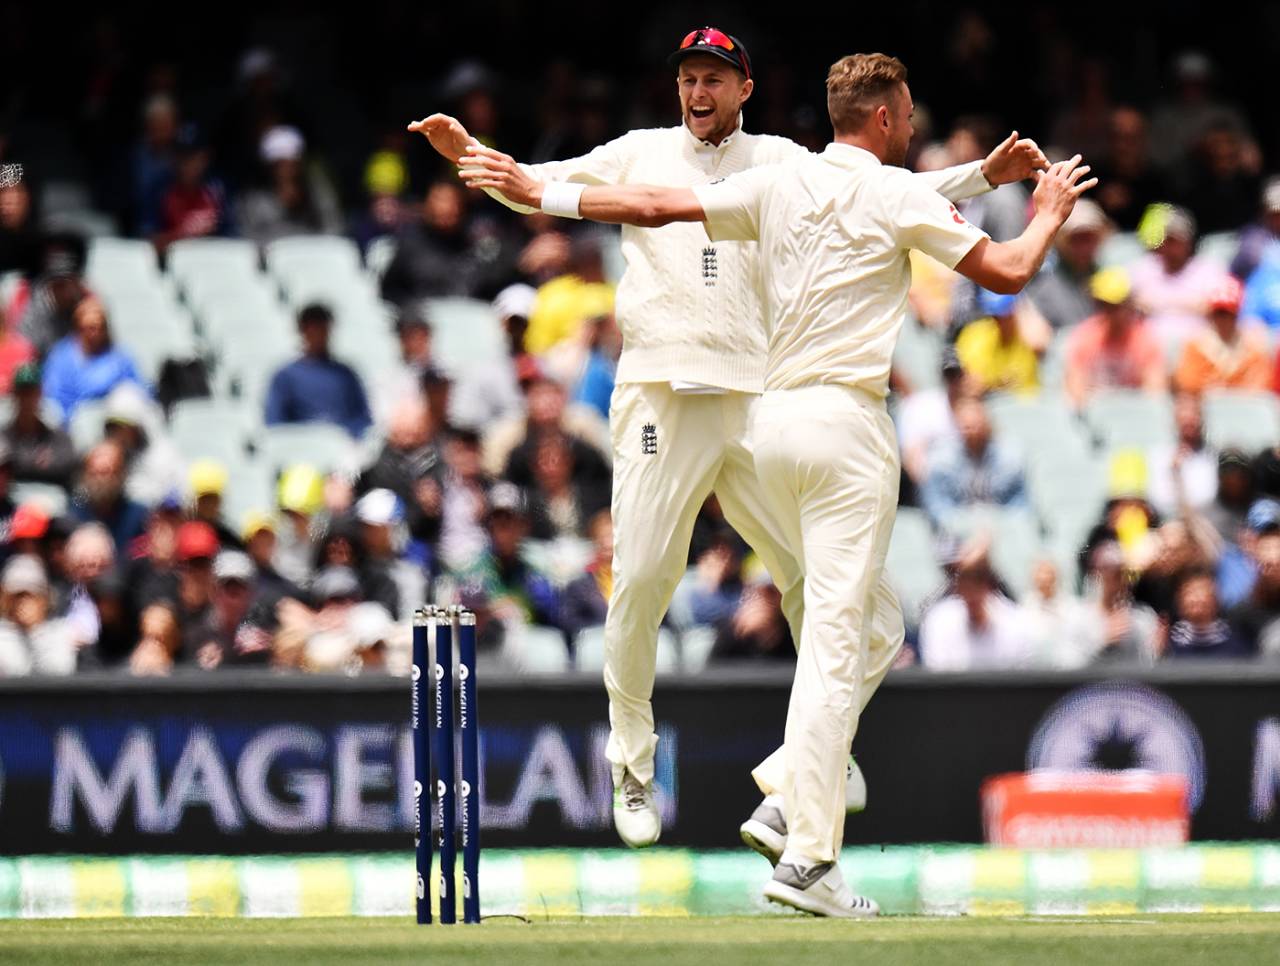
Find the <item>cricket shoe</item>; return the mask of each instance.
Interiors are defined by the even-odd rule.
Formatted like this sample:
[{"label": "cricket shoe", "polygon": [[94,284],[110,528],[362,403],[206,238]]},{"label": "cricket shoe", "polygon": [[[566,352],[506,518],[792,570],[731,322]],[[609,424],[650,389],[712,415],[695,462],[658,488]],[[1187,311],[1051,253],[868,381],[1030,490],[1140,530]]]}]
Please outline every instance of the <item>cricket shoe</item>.
[{"label": "cricket shoe", "polygon": [[659,838],[661,831],[661,816],[656,800],[653,783],[641,784],[628,769],[624,774],[622,783],[614,788],[613,807],[613,817],[616,830],[624,843],[633,848],[643,848],[654,844]]},{"label": "cricket shoe", "polygon": [[852,893],[835,862],[827,862],[810,865],[781,861],[775,869],[773,876],[764,888],[763,894],[770,901],[818,916],[851,919],[865,919],[877,917],[880,909],[872,899]]},{"label": "cricket shoe", "polygon": [[[740,835],[744,843],[763,856],[776,866],[785,848],[787,833],[784,798],[776,793],[765,797],[749,819],[740,826]],[[859,812],[865,809],[867,796],[865,779],[851,754],[847,767],[845,797],[847,812]]]}]

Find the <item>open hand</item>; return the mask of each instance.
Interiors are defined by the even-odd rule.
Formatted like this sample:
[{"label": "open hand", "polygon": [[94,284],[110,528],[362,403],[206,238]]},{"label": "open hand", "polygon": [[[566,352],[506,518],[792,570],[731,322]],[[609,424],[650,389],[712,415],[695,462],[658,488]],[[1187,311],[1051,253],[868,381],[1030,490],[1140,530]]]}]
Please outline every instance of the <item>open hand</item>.
[{"label": "open hand", "polygon": [[1019,139],[1017,131],[1013,131],[1004,141],[991,151],[982,164],[982,173],[989,183],[994,186],[1021,181],[1030,178],[1034,172],[1046,170],[1049,166],[1048,160],[1034,140],[1027,138]]},{"label": "open hand", "polygon": [[1072,157],[1049,166],[1047,170],[1037,174],[1038,181],[1033,196],[1036,212],[1053,215],[1060,226],[1070,214],[1077,199],[1086,191],[1099,183],[1097,178],[1081,180],[1091,169],[1088,165],[1081,165],[1082,156],[1077,154]]},{"label": "open hand", "polygon": [[511,156],[479,144],[472,144],[466,148],[466,154],[459,162],[460,168],[459,175],[469,188],[478,189],[490,188],[496,190],[509,200],[515,203],[535,208],[541,207],[544,184],[526,173]]},{"label": "open hand", "polygon": [[468,145],[477,143],[456,118],[441,113],[437,113],[407,125],[407,130],[420,133],[427,137],[433,148],[450,162],[456,164],[464,154]]}]

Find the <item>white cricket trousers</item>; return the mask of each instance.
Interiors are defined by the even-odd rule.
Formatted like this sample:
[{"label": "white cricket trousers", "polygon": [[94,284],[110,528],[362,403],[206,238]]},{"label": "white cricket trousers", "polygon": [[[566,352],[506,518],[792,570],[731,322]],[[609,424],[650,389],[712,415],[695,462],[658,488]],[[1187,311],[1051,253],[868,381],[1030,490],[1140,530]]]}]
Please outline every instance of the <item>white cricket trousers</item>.
[{"label": "white cricket trousers", "polygon": [[764,492],[787,547],[799,561],[803,578],[803,621],[783,747],[755,771],[757,782],[765,791],[778,790],[785,796],[789,851],[816,863],[837,859],[844,832],[846,761],[861,710],[888,669],[902,639],[902,612],[883,574],[897,503],[900,467],[894,428],[883,402],[870,393],[844,386],[814,386],[794,390],[765,392],[757,405],[752,430],[755,463]]},{"label": "white cricket trousers", "polygon": [[[800,642],[804,597],[798,558],[781,539],[782,531],[757,477],[748,427],[761,397],[744,393],[705,395],[675,393],[667,383],[622,383],[613,392],[610,415],[614,468],[612,507],[614,531],[613,589],[606,622],[604,679],[609,698],[611,731],[606,750],[617,783],[626,769],[644,784],[653,778],[657,739],[651,702],[654,680],[658,628],[685,568],[694,521],[708,494],[715,491],[727,520],[758,554],[782,594],[782,608],[796,642]],[[877,588],[877,618],[873,626],[869,675],[864,687],[864,702],[887,672],[903,642],[902,611],[887,584]],[[764,795],[783,788],[783,750],[777,750],[752,773]]]}]

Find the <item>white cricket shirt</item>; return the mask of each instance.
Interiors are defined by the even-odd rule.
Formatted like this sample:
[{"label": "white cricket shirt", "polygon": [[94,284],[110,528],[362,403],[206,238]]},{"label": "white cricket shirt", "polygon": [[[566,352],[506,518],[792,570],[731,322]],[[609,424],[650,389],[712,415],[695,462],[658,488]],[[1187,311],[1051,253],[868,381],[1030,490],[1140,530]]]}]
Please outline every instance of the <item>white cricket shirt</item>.
[{"label": "white cricket shirt", "polygon": [[758,240],[768,349],[764,383],[766,391],[822,384],[849,385],[885,397],[893,351],[907,311],[911,274],[908,253],[914,247],[952,269],[986,234],[959,215],[955,207],[923,179],[901,168],[884,165],[870,151],[834,142],[822,152],[736,174],[722,181],[693,187],[706,214],[705,231],[713,241]]},{"label": "white cricket shirt", "polygon": [[[622,227],[621,239],[626,268],[616,293],[616,315],[624,342],[616,377],[618,382],[669,382],[679,391],[734,390],[759,394],[763,386],[766,352],[757,245],[732,242],[712,243],[698,223],[675,223],[659,228]],[[736,130],[717,146],[698,139],[682,124],[671,128],[634,130],[577,158],[521,167],[542,181],[570,181],[589,185],[638,184],[688,188],[764,165],[816,156],[788,139]],[[926,174],[904,174],[958,201],[990,190],[978,161]],[[490,191],[497,200],[518,211],[532,211]]]}]

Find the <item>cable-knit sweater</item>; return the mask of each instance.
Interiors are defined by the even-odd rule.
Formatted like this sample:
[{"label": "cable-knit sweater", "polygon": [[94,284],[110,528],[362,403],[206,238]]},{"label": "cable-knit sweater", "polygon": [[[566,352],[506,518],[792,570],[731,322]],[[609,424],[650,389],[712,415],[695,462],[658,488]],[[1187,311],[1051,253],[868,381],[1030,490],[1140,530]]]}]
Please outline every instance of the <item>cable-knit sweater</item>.
[{"label": "cable-knit sweater", "polygon": [[[616,292],[615,313],[624,339],[616,377],[617,382],[678,382],[752,393],[762,393],[767,347],[756,244],[749,242],[711,242],[700,223],[675,223],[659,228],[622,227],[622,252],[626,267]],[[644,184],[691,188],[744,170],[793,158],[807,150],[786,138],[746,133],[739,128],[717,145],[697,139],[683,124],[672,128],[634,130],[575,159],[522,166],[539,180],[600,184]],[[976,162],[918,176],[953,202],[991,190]],[[494,193],[495,198],[517,211],[531,211]]]}]

